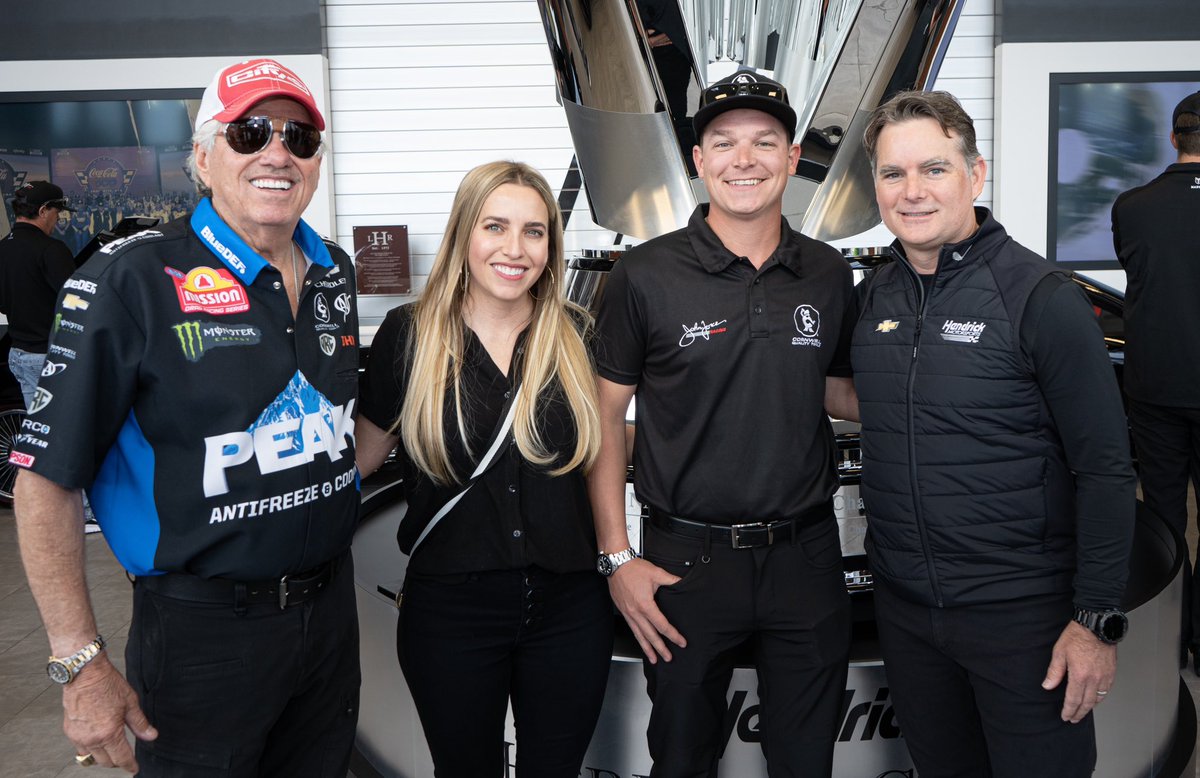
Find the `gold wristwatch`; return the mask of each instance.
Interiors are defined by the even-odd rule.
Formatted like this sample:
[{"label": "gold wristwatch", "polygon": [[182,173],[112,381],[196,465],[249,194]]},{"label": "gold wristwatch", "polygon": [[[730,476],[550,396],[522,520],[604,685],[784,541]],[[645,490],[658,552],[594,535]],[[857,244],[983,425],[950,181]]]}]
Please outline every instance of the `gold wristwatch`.
[{"label": "gold wristwatch", "polygon": [[56,683],[63,685],[70,683],[78,674],[83,667],[98,656],[101,650],[105,648],[106,642],[102,636],[98,635],[95,639],[67,658],[58,658],[51,655],[46,668],[49,678]]}]

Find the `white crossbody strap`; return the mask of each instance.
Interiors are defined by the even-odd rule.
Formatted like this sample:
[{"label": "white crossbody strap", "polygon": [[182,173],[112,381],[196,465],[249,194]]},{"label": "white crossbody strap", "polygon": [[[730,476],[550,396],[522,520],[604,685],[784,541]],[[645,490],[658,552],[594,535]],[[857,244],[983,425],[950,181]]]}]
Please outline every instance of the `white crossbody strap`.
[{"label": "white crossbody strap", "polygon": [[[515,402],[510,402],[508,411],[489,448],[481,459],[466,486],[452,498],[435,514],[422,531],[414,543],[409,555],[411,555],[440,521],[444,516],[448,514],[468,491],[474,486],[477,481],[494,463],[502,446],[506,443],[513,421],[515,413]],[[516,392],[511,395],[515,398]]]}]

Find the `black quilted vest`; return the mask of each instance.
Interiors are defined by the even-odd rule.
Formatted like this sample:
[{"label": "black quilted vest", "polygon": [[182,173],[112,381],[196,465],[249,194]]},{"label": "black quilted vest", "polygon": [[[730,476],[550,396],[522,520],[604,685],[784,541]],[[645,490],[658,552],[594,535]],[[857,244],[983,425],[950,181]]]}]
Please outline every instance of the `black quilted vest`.
[{"label": "black quilted vest", "polygon": [[914,270],[902,256],[878,270],[869,282],[853,338],[852,361],[862,420],[863,480],[861,490],[869,520],[867,549],[872,572],[909,601],[940,607],[992,602],[1070,590],[1074,566],[1075,543],[1073,482],[1059,441],[1031,368],[1019,347],[1020,324],[1031,290],[1055,267],[1011,239],[987,211],[977,208],[983,223],[975,235],[962,243],[943,248],[932,288],[927,296]]}]

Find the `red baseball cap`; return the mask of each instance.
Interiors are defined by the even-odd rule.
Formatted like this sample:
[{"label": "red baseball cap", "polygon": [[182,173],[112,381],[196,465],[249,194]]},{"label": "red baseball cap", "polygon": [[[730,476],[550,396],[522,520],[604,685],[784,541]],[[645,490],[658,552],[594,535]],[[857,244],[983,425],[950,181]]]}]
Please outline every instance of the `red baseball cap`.
[{"label": "red baseball cap", "polygon": [[276,97],[292,99],[305,107],[318,130],[325,130],[325,122],[311,91],[296,73],[274,60],[263,58],[243,61],[227,67],[218,72],[204,93],[195,122],[196,130],[210,120],[230,122],[242,117],[252,106],[264,100]]}]

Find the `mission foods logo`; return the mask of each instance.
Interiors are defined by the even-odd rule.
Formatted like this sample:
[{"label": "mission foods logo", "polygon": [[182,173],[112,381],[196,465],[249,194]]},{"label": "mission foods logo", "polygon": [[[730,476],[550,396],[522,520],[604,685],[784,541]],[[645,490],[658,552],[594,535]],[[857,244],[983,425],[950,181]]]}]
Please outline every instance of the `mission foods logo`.
[{"label": "mission foods logo", "polygon": [[173,268],[164,268],[165,272],[171,277],[178,297],[181,309],[185,313],[203,312],[214,315],[226,315],[248,311],[250,306],[245,288],[237,282],[229,271],[223,268],[213,268],[202,266],[189,271],[186,275]]},{"label": "mission foods logo", "polygon": [[234,324],[227,325],[211,324],[195,321],[191,321],[175,325],[171,328],[177,337],[183,355],[190,362],[197,362],[211,349],[223,347],[254,345],[261,341],[261,330],[253,326]]}]

